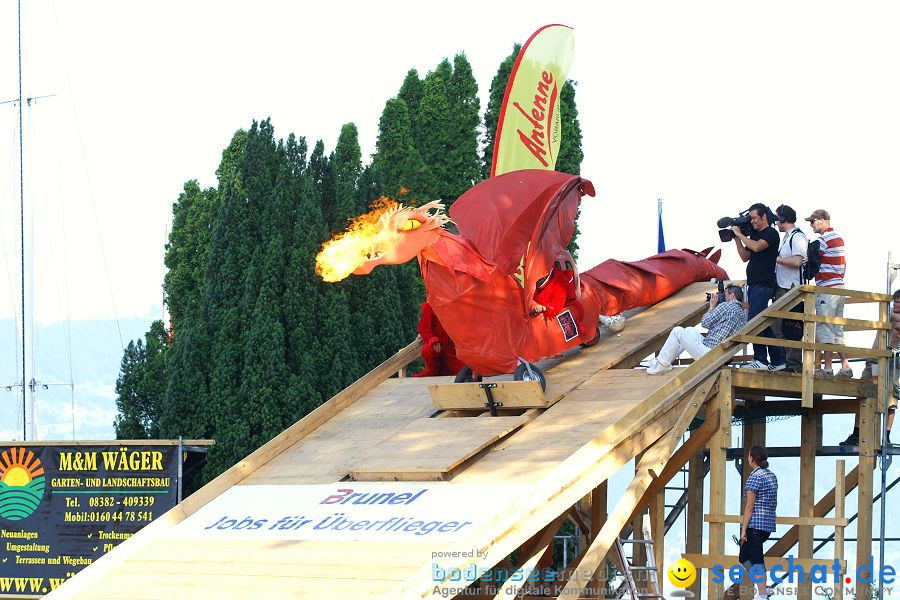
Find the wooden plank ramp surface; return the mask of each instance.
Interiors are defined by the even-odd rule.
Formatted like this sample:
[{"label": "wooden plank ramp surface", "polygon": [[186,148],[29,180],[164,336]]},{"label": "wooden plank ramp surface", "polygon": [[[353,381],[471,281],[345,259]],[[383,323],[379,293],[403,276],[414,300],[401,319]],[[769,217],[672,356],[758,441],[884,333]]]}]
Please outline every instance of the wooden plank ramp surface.
[{"label": "wooden plank ramp surface", "polygon": [[[356,385],[351,395],[340,396],[305,418],[50,594],[48,598],[352,598],[428,597],[435,552],[472,551],[489,548],[502,536],[504,548],[527,540],[558,516],[552,506],[534,506],[534,493],[563,501],[581,489],[565,490],[566,482],[580,477],[586,463],[599,483],[658,440],[674,426],[677,412],[666,408],[685,401],[680,396],[664,406],[647,405],[680,389],[674,380],[681,369],[654,378],[639,370],[612,368],[618,366],[630,367],[659,346],[673,325],[697,323],[705,310],[704,292],[712,289],[711,284],[694,284],[655,306],[629,318],[625,330],[617,335],[605,334],[597,346],[570,352],[563,359],[544,361],[548,395],[555,403],[536,415],[436,419],[428,385],[450,383],[450,378],[388,379],[375,386]],[[210,539],[185,533],[189,519],[228,495],[232,488],[273,490],[272,486],[355,486],[348,478],[355,468],[358,477],[380,465],[409,472],[418,464],[454,471],[445,489],[494,489],[493,493],[477,500],[483,509],[477,529],[446,545],[412,539],[388,542],[357,540],[350,543],[324,539]],[[383,365],[396,371],[397,360]]]}]

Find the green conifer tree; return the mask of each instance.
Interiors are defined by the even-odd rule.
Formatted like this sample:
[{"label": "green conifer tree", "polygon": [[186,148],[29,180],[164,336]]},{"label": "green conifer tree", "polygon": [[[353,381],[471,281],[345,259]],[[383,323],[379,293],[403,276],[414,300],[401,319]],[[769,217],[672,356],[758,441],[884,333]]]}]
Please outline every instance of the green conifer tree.
[{"label": "green conifer tree", "polygon": [[[583,159],[582,142],[582,135],[575,98],[575,83],[568,80],[563,87],[560,96],[561,138],[559,152],[556,167],[556,171],[577,175],[581,173],[581,164]],[[577,259],[578,249],[578,238],[580,231],[576,220],[576,227],[572,238],[567,247],[570,253]]]},{"label": "green conifer tree", "polygon": [[115,389],[117,395],[116,402],[119,413],[116,417],[114,424],[117,439],[130,439],[159,438],[158,420],[165,393],[165,356],[167,348],[167,334],[162,322],[158,320],[152,323],[145,337],[146,342],[139,340],[129,342],[124,354]]},{"label": "green conifer tree", "polygon": [[447,90],[449,99],[451,140],[447,151],[448,179],[447,199],[449,204],[481,180],[480,158],[478,152],[478,131],[480,123],[480,104],[477,85],[471,66],[464,53],[454,56],[453,71],[447,84]]},{"label": "green conifer tree", "polygon": [[484,179],[490,177],[497,128],[506,88],[515,62],[521,50],[521,44],[515,44],[512,53],[502,61],[495,76],[492,81],[490,89],[488,102],[484,120],[485,130],[484,151],[482,165],[482,174]]}]

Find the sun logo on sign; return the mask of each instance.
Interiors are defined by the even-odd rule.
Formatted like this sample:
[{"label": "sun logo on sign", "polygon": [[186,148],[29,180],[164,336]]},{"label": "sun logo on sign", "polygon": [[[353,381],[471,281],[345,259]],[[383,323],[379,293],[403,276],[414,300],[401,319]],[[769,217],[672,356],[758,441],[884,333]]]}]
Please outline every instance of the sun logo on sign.
[{"label": "sun logo on sign", "polygon": [[32,452],[22,448],[13,448],[0,454],[0,518],[16,521],[30,516],[37,508],[42,500],[45,486],[44,470],[39,459]]}]

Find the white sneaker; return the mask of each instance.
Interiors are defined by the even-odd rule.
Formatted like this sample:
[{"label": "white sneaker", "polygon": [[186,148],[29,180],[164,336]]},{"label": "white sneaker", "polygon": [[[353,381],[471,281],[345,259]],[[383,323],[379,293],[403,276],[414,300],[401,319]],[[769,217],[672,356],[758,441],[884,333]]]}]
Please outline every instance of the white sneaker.
[{"label": "white sneaker", "polygon": [[667,365],[663,363],[656,359],[655,358],[645,372],[649,375],[656,375],[664,373],[672,370],[673,366],[670,364]]},{"label": "white sneaker", "polygon": [[781,371],[786,369],[786,364],[783,363],[779,365],[768,365],[768,367],[767,367],[769,371]]},{"label": "white sneaker", "polygon": [[742,365],[741,368],[744,368],[758,370],[770,370],[769,365],[758,360],[753,361]]}]

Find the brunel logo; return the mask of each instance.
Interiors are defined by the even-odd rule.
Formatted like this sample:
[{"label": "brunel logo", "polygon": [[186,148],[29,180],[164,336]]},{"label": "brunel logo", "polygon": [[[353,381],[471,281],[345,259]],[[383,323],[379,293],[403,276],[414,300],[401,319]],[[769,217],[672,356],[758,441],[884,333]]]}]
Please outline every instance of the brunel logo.
[{"label": "brunel logo", "polygon": [[13,448],[0,454],[0,518],[15,521],[23,519],[31,515],[38,507],[43,497],[45,485],[44,470],[39,459],[32,452],[22,448]]},{"label": "brunel logo", "polygon": [[545,168],[549,166],[547,158],[549,152],[549,159],[555,161],[552,155],[551,139],[555,140],[559,129],[560,119],[556,106],[558,95],[558,87],[552,74],[547,71],[543,71],[534,96],[532,106],[528,109],[524,108],[517,102],[512,102],[516,109],[530,122],[532,129],[530,135],[521,130],[517,130],[520,141]]}]

